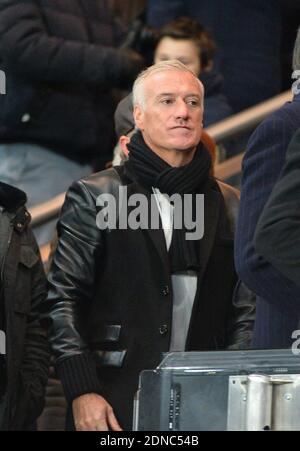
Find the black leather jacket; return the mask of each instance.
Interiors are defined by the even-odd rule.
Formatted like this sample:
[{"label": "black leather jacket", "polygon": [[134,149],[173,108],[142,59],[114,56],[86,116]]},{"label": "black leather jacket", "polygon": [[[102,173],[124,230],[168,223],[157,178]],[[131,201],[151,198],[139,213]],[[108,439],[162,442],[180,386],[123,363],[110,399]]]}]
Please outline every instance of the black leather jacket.
[{"label": "black leather jacket", "polygon": [[[50,338],[56,359],[57,371],[62,380],[68,402],[82,394],[92,392],[101,393],[113,406],[122,425],[129,425],[133,396],[137,388],[138,376],[141,370],[156,367],[163,353],[169,350],[172,322],[172,284],[163,230],[99,230],[96,225],[98,195],[105,193],[113,194],[118,202],[119,186],[126,186],[128,194],[141,193],[149,195],[142,187],[126,178],[121,166],[91,176],[74,184],[68,192],[58,226],[59,239],[49,276],[50,287],[46,310],[50,326]],[[197,301],[195,300],[186,343],[186,350],[240,349],[249,347],[254,320],[255,298],[238,280],[234,269],[233,256],[233,237],[239,200],[237,191],[227,185],[211,180],[204,194],[205,204],[205,234],[200,244],[201,268],[198,277]]]}]

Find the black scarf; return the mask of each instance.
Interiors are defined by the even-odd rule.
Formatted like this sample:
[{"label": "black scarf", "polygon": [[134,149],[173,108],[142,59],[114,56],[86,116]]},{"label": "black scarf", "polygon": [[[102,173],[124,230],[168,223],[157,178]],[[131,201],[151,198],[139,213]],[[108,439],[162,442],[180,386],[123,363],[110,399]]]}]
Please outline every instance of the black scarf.
[{"label": "black scarf", "polygon": [[[211,158],[209,153],[205,147],[200,143],[191,162],[184,166],[178,167],[172,167],[163,160],[148,147],[143,138],[141,132],[137,132],[131,139],[130,145],[128,143],[129,155],[129,159],[124,163],[125,171],[129,177],[150,191],[154,188],[158,188],[162,194],[167,194],[171,196],[173,194],[194,194],[203,192],[203,188],[209,179],[209,175],[211,167]],[[188,231],[184,226],[184,221],[182,221],[183,229],[173,229],[172,242],[169,251],[169,255],[172,273],[190,270],[198,270],[199,266],[199,259],[197,241],[191,240],[186,240],[185,236]],[[193,205],[197,197],[193,196]]]}]

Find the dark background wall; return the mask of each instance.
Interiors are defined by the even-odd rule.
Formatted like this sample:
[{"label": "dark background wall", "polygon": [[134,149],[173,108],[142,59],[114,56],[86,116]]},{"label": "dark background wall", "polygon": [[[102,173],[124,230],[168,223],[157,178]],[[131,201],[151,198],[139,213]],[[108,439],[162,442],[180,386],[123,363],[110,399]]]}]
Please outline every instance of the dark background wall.
[{"label": "dark background wall", "polygon": [[137,16],[147,5],[147,0],[109,0],[111,7],[116,13],[122,19],[125,24],[129,25],[133,18]]},{"label": "dark background wall", "polygon": [[[291,85],[291,75],[292,69],[291,64],[293,47],[298,27],[300,26],[300,0],[282,0],[282,46],[281,57],[282,79],[282,90],[288,89]],[[124,23],[129,26],[132,21],[147,5],[147,0],[109,0],[111,7]]]}]

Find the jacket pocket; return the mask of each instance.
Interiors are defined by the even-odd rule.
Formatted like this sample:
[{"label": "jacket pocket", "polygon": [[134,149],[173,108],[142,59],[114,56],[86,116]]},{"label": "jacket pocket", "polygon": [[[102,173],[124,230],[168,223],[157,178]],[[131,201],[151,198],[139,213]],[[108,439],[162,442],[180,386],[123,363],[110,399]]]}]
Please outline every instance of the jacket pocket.
[{"label": "jacket pocket", "polygon": [[14,309],[15,312],[24,314],[29,313],[31,304],[31,294],[32,290],[31,277],[32,268],[35,266],[39,259],[38,255],[32,250],[30,246],[22,245],[20,251],[19,267],[18,269]]},{"label": "jacket pocket", "polygon": [[123,365],[124,360],[128,350],[108,351],[98,350],[94,350],[93,353],[96,364],[96,366],[101,367],[110,367],[121,368]]},{"label": "jacket pocket", "polygon": [[26,267],[26,268],[30,269],[37,263],[39,259],[38,255],[34,253],[30,246],[24,245],[22,247],[21,245],[20,258],[20,263]]},{"label": "jacket pocket", "polygon": [[119,341],[121,329],[121,325],[105,325],[97,337],[99,341],[110,342],[115,342]]},{"label": "jacket pocket", "polygon": [[118,368],[122,367],[127,351],[126,349],[124,350],[115,349],[119,340],[122,326],[114,324],[112,325],[104,325],[97,335],[97,343],[92,344],[94,358],[97,366],[100,367],[113,367]]}]

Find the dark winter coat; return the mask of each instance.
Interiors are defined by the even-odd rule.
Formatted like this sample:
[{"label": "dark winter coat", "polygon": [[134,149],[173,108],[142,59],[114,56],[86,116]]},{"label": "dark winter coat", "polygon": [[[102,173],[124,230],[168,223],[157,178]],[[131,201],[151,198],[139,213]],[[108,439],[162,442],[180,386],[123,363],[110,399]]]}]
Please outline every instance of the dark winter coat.
[{"label": "dark winter coat", "polygon": [[48,375],[49,349],[45,330],[40,325],[40,306],[46,295],[46,281],[37,245],[29,226],[30,216],[24,206],[26,197],[24,193],[3,183],[0,183],[0,205],[1,277],[0,282],[1,326],[6,335],[6,354],[1,356],[2,394],[4,389],[6,401],[5,414],[0,429],[9,430],[20,430],[28,428],[40,414],[43,408],[45,389]]},{"label": "dark winter coat", "polygon": [[133,79],[140,68],[135,56],[126,51],[114,48],[120,41],[120,28],[113,23],[106,0],[0,0],[0,67],[6,74],[6,95],[0,96],[0,142],[34,142],[82,163],[91,163],[96,159],[101,167],[110,158],[113,136],[113,119],[114,103],[111,89]]},{"label": "dark winter coat", "polygon": [[291,347],[293,340],[292,335],[293,331],[299,329],[300,309],[300,288],[281,273],[256,251],[254,245],[254,236],[258,221],[276,183],[280,177],[284,166],[287,149],[292,138],[300,126],[300,94],[294,97],[293,102],[288,102],[262,122],[254,132],[249,141],[243,163],[243,169],[241,199],[235,246],[235,262],[238,274],[245,284],[258,295],[257,301],[256,320],[252,346],[259,348],[286,348]]}]

